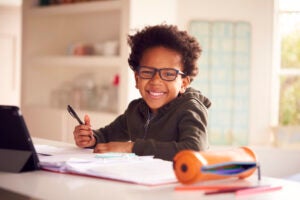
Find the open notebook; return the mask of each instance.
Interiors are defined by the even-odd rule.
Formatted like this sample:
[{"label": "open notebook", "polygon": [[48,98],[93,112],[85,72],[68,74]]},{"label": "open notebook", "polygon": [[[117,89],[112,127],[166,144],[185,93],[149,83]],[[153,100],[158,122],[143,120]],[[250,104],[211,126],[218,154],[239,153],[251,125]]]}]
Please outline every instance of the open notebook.
[{"label": "open notebook", "polygon": [[172,162],[154,158],[151,156],[137,156],[131,153],[114,153],[94,154],[91,149],[81,149],[74,147],[68,147],[64,148],[51,146],[40,145],[36,145],[37,152],[39,153],[39,157],[42,169],[43,169],[55,172],[75,174],[83,175],[131,183],[152,186],[178,182],[177,181],[172,166]]}]

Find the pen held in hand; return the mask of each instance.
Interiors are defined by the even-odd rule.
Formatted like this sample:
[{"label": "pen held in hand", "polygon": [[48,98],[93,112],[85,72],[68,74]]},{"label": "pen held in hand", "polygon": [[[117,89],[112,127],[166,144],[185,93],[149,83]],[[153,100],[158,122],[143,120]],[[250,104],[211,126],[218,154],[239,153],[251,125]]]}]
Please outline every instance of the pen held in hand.
[{"label": "pen held in hand", "polygon": [[84,124],[80,118],[78,116],[74,109],[69,105],[68,104],[67,109],[71,116],[77,120],[80,125],[83,125]]},{"label": "pen held in hand", "polygon": [[[77,120],[80,125],[84,125],[86,123],[83,123],[83,122],[79,117],[73,108],[69,105],[68,104],[67,109],[69,113],[73,118]],[[91,140],[92,139],[94,132],[93,130],[92,133],[90,136]]]}]

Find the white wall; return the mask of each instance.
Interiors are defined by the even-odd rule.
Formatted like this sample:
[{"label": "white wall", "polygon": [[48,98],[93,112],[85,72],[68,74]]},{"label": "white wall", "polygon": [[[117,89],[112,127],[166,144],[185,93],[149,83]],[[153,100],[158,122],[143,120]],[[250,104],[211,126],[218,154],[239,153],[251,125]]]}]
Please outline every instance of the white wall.
[{"label": "white wall", "polygon": [[177,0],[178,4],[178,23],[181,28],[187,29],[190,21],[198,19],[201,20],[238,21],[245,21],[250,23],[252,28],[251,74],[250,97],[250,131],[249,140],[251,144],[264,144],[269,143],[269,128],[271,121],[271,82],[272,60],[272,40],[273,34],[272,30],[273,20],[273,0]]},{"label": "white wall", "polygon": [[22,0],[0,0],[0,5],[1,5],[10,6],[8,5],[13,6],[18,6],[22,5]]},{"label": "white wall", "polygon": [[257,156],[258,161],[260,162],[262,175],[265,176],[276,177],[281,178],[285,178],[295,174],[299,174],[300,172],[300,159],[297,159],[299,155],[300,151],[299,149],[297,150],[293,149],[281,148],[275,148],[263,147],[259,146],[261,147],[252,147]]},{"label": "white wall", "polygon": [[[165,23],[172,24],[177,24],[177,5],[176,0],[130,0],[129,17],[129,34],[134,33],[138,30],[140,30],[146,26]],[[140,95],[137,89],[130,90],[128,95],[130,101],[137,98],[140,98]],[[130,74],[132,74],[131,79],[128,79],[129,84],[128,88],[135,88],[135,82],[133,74],[130,69]]]},{"label": "white wall", "polygon": [[20,91],[21,69],[21,52],[20,54],[21,48],[21,7],[19,6],[11,5],[7,6],[0,2],[0,104],[11,105],[20,105]]}]

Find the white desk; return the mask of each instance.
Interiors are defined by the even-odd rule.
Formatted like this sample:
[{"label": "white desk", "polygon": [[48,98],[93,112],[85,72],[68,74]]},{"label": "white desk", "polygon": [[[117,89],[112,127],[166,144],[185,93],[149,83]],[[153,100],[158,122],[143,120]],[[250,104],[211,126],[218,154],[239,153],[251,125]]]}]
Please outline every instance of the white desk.
[{"label": "white desk", "polygon": [[[103,199],[113,200],[112,199],[132,200],[136,199],[151,200],[173,200],[171,199],[177,200],[182,199],[186,200],[193,199],[220,199],[224,200],[229,199],[237,199],[233,194],[204,195],[202,191],[174,191],[174,187],[181,184],[172,184],[168,185],[151,187],[120,182],[88,177],[64,174],[54,173],[40,170],[40,171],[27,172],[23,173],[12,173],[0,172],[0,188],[6,189],[33,197],[39,199],[81,199]],[[299,199],[300,191],[300,183],[272,178],[262,177],[261,184],[274,184],[284,186],[281,190],[246,196],[238,199],[260,199],[266,200],[271,199]],[[256,176],[245,179],[248,181],[256,182]],[[45,144],[44,140],[35,140],[33,141]],[[52,143],[51,144],[56,144],[63,145],[60,143]]]}]

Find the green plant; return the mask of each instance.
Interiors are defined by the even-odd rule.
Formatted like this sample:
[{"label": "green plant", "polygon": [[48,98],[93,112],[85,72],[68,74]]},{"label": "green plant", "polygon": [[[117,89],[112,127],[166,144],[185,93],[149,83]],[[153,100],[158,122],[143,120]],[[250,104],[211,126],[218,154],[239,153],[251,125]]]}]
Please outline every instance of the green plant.
[{"label": "green plant", "polygon": [[[300,125],[300,76],[282,76],[281,79],[280,103],[279,120],[280,125]],[[296,30],[286,35],[282,38],[281,49],[281,64],[282,68],[291,69],[300,69],[300,30]]]}]

